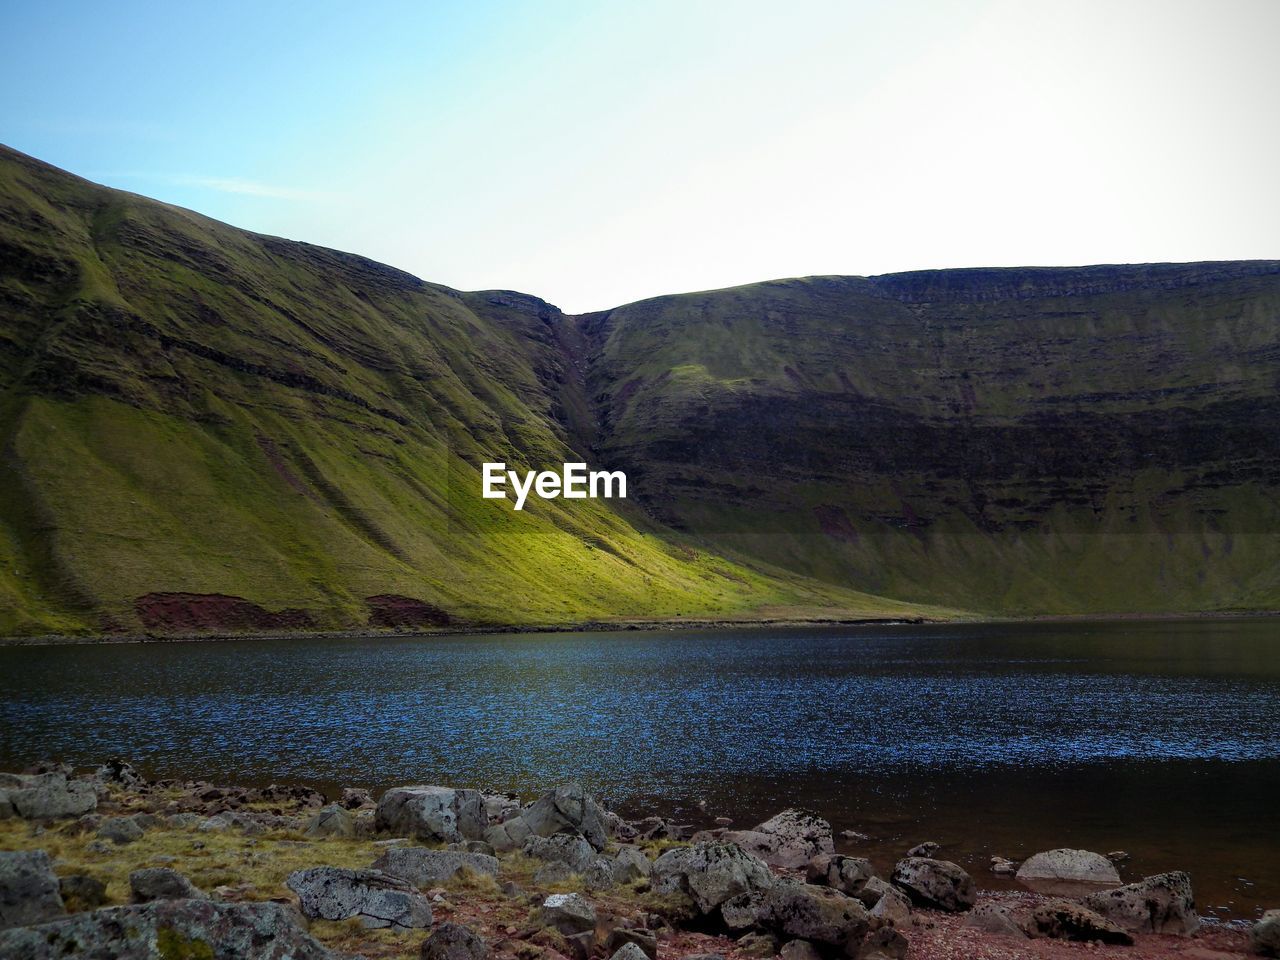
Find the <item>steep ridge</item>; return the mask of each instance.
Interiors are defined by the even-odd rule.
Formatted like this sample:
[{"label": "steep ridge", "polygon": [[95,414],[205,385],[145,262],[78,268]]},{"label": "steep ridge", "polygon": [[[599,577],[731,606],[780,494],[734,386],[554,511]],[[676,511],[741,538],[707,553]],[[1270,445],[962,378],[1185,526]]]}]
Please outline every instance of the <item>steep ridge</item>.
[{"label": "steep ridge", "polygon": [[476,622],[565,622],[592,618],[756,615],[759,610],[833,610],[855,615],[902,615],[912,608],[762,566],[727,561],[652,523],[639,508],[611,501],[538,502],[516,515],[509,504],[480,500],[479,462],[496,458],[525,470],[581,458],[578,448],[593,429],[570,345],[582,340],[556,309],[532,297],[504,292],[461,293],[352,255],[240,231],[197,214],[88,183],[16,152],[2,150],[0,171],[0,632],[326,628]]},{"label": "steep ridge", "polygon": [[605,432],[602,456],[633,471],[654,515],[677,528],[696,531],[717,549],[767,559],[808,575],[907,599],[1011,613],[1155,612],[1275,608],[1280,600],[1277,488],[1280,478],[1280,261],[1110,267],[950,270],[868,278],[815,277],[654,299],[581,318],[597,352],[588,380]]}]

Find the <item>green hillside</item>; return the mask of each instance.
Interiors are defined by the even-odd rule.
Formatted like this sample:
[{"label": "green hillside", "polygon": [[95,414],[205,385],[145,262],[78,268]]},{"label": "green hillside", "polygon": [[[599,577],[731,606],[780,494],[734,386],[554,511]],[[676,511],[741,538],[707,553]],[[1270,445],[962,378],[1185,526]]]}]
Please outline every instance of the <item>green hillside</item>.
[{"label": "green hillside", "polygon": [[[592,619],[915,616],[1280,608],[1276,485],[1280,483],[1280,262],[955,271],[868,278],[805,278],[653,300],[574,318],[535,297],[504,291],[461,293],[349,254],[241,231],[184,210],[95,185],[0,147],[0,633],[308,629],[472,623],[568,623]],[[576,460],[629,473],[628,501],[532,501],[523,513],[480,497],[479,464],[491,459],[525,470]]]}]

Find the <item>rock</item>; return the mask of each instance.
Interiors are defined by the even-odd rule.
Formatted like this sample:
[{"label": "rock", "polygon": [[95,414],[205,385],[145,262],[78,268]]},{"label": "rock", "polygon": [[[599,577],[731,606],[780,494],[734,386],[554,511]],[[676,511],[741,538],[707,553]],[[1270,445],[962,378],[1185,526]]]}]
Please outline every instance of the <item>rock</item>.
[{"label": "rock", "polygon": [[995,856],[990,858],[991,868],[991,872],[996,875],[1005,876],[1012,876],[1016,874],[1018,867],[1017,862],[1003,857]]},{"label": "rock", "polygon": [[833,832],[829,823],[816,815],[795,809],[788,809],[748,831],[727,831],[721,836],[722,841],[736,843],[771,865],[787,868],[805,867],[814,856],[834,854]]},{"label": "rock", "polygon": [[909,857],[914,857],[933,858],[941,847],[937,842],[927,841],[917,845],[909,850],[906,855]]},{"label": "rock", "polygon": [[1019,939],[1027,939],[1027,933],[1017,921],[1011,908],[1000,903],[985,902],[979,904],[970,911],[965,920],[965,925],[989,933]]},{"label": "rock", "polygon": [[869,860],[864,858],[839,855],[819,855],[810,860],[806,873],[806,878],[809,882],[832,887],[850,895],[856,896],[870,878],[875,877],[875,871]]},{"label": "rock", "polygon": [[298,895],[303,914],[311,919],[341,920],[357,916],[366,927],[422,928],[432,924],[431,903],[410,882],[375,870],[354,870],[332,867],[318,867],[291,873],[285,884]]},{"label": "rock", "polygon": [[755,958],[767,958],[775,956],[779,950],[779,941],[774,935],[761,933],[747,933],[736,941],[737,949],[745,956]]},{"label": "rock", "polygon": [[844,949],[858,942],[868,930],[868,914],[859,901],[831,888],[781,879],[770,887],[741,894],[725,902],[721,908],[723,919],[730,930],[756,927],[790,938],[804,939],[814,943]]},{"label": "rock", "polygon": [[42,850],[17,852],[0,851],[0,929],[37,924],[63,916],[65,912],[58,881],[47,853]]},{"label": "rock", "polygon": [[779,951],[779,956],[784,960],[822,960],[821,954],[813,944],[805,940],[793,939],[783,944]]},{"label": "rock", "polygon": [[602,857],[597,857],[581,872],[584,885],[587,889],[592,891],[609,889],[616,885],[614,878],[612,862]]},{"label": "rock", "polygon": [[1111,921],[1082,905],[1063,899],[1053,899],[1036,906],[1027,918],[1025,930],[1030,936],[1077,941],[1096,941],[1108,944],[1130,945],[1134,942],[1132,936]]},{"label": "rock", "polygon": [[612,862],[613,881],[618,884],[624,884],[639,879],[647,879],[652,873],[652,863],[642,850],[634,846],[624,845],[619,848]]},{"label": "rock", "polygon": [[406,881],[418,887],[444,883],[464,872],[496,876],[499,864],[495,857],[481,854],[449,850],[434,850],[418,847],[395,846],[387,848],[372,864],[372,869]]},{"label": "rock", "polygon": [[664,839],[679,840],[684,837],[684,831],[675,821],[654,816],[642,819],[631,826],[631,830],[637,838],[648,840],[660,840]]},{"label": "rock", "polygon": [[1119,884],[1120,878],[1113,863],[1102,855],[1088,851],[1064,848],[1034,854],[1023,863],[1016,873],[1017,880],[1063,881],[1085,883],[1102,883]]},{"label": "rock", "polygon": [[492,823],[502,823],[519,815],[522,809],[522,804],[516,795],[482,792],[482,800],[487,822]]},{"label": "rock", "polygon": [[188,829],[198,827],[205,819],[198,814],[191,812],[180,812],[175,814],[169,815],[165,818],[165,822],[171,827],[178,829]]},{"label": "rock", "polygon": [[468,840],[449,844],[445,849],[449,850],[470,853],[476,853],[490,856],[494,856],[496,852],[492,845],[482,840]]},{"label": "rock", "polygon": [[487,823],[479,791],[441,786],[416,785],[393,788],[384,793],[377,805],[375,823],[378,830],[425,841],[446,843],[469,839],[483,839]]},{"label": "rock", "polygon": [[1200,922],[1196,910],[1189,874],[1177,871],[1148,877],[1138,882],[1088,896],[1083,902],[1086,906],[1127,930],[1182,935],[1190,935],[1199,928]]},{"label": "rock", "polygon": [[969,874],[953,862],[917,857],[907,857],[896,864],[892,878],[892,883],[904,890],[913,903],[920,906],[952,912],[960,912],[970,909],[976,901],[976,886]]},{"label": "rock", "polygon": [[447,921],[440,924],[422,946],[420,956],[424,960],[488,960],[491,952],[485,941],[470,928],[462,924]]},{"label": "rock", "polygon": [[103,820],[96,831],[96,835],[101,839],[108,840],[117,845],[123,845],[134,842],[143,836],[144,831],[133,819],[124,817],[111,817]]},{"label": "rock", "polygon": [[843,830],[840,834],[841,839],[851,842],[864,842],[870,840],[870,835],[853,830]]},{"label": "rock", "polygon": [[1106,858],[1116,864],[1128,862],[1131,858],[1128,852],[1121,850],[1117,850],[1106,853]]},{"label": "rock", "polygon": [[28,775],[8,775],[5,784],[0,784],[0,792],[4,795],[6,804],[18,817],[38,820],[77,817],[96,809],[98,801],[97,792],[92,784],[84,781],[69,780],[63,771]]},{"label": "rock", "polygon": [[728,827],[732,825],[733,821],[730,817],[719,816],[719,817],[714,818],[714,823],[720,827]]},{"label": "rock", "polygon": [[172,869],[163,867],[157,867],[137,870],[130,873],[129,882],[132,903],[139,904],[160,900],[202,899],[207,896],[194,886],[188,878]]},{"label": "rock", "polygon": [[907,956],[908,942],[905,936],[894,927],[882,927],[868,935],[859,946],[855,955],[855,960],[903,960]]},{"label": "rock", "polygon": [[103,783],[117,784],[129,789],[135,790],[146,785],[146,782],[137,771],[132,764],[121,759],[113,759],[99,767],[94,774],[95,779]]},{"label": "rock", "polygon": [[582,933],[594,931],[596,923],[596,912],[590,902],[575,892],[566,894],[554,894],[546,898],[539,910],[539,920],[543,925],[554,929],[567,936]]},{"label": "rock", "polygon": [[1251,929],[1251,943],[1254,950],[1261,955],[1271,957],[1280,957],[1280,909],[1273,909],[1265,912],[1260,919]]},{"label": "rock", "polygon": [[236,828],[248,836],[260,835],[266,832],[266,828],[260,820],[245,814],[229,811],[225,811],[198,823],[197,830],[204,832],[219,832]]},{"label": "rock", "polygon": [[502,823],[488,827],[484,834],[484,840],[488,843],[497,851],[507,851],[520,849],[528,838],[532,836],[532,832],[522,817],[517,816]]},{"label": "rock", "polygon": [[647,955],[638,944],[631,942],[626,942],[611,955],[611,960],[652,960],[651,955]]},{"label": "rock", "polygon": [[869,916],[880,920],[885,924],[897,927],[902,927],[910,925],[912,918],[911,903],[907,896],[897,889],[886,884],[885,889],[880,896],[869,909]]},{"label": "rock", "polygon": [[338,960],[335,956],[302,929],[291,909],[279,903],[226,903],[203,900],[178,900],[104,909],[72,916],[50,923],[0,932],[0,955],[9,960],[63,960],[68,957],[109,958],[116,960],[154,960],[158,957],[185,960]]},{"label": "rock", "polygon": [[547,862],[562,862],[569,865],[574,872],[581,873],[596,859],[597,854],[595,848],[583,837],[566,833],[547,837],[535,835],[528,838],[523,845],[523,851],[527,856]]},{"label": "rock", "polygon": [[107,902],[106,888],[104,883],[96,878],[86,874],[75,874],[58,878],[59,890],[68,911],[75,911],[93,909],[103,905]]},{"label": "rock", "polygon": [[703,843],[664,852],[652,865],[652,878],[654,890],[659,893],[683,893],[691,897],[702,914],[709,914],[729,900],[742,894],[770,888],[774,882],[773,874],[765,863],[747,853],[735,844]]},{"label": "rock", "polygon": [[564,833],[581,835],[598,851],[604,849],[608,841],[605,812],[577,783],[570,783],[559,787],[538,799],[517,818],[522,820],[531,834],[541,837],[548,837]]},{"label": "rock", "polygon": [[366,807],[374,806],[375,802],[371,792],[367,789],[357,788],[344,788],[337,804],[347,810],[356,810]]},{"label": "rock", "polygon": [[329,837],[354,838],[356,834],[354,819],[348,810],[339,804],[332,804],[323,808],[309,820],[303,834],[310,838],[324,838]]},{"label": "rock", "polygon": [[558,885],[570,882],[576,875],[572,868],[566,863],[557,861],[548,863],[541,867],[534,873],[533,881],[536,885],[545,887]]},{"label": "rock", "polygon": [[625,927],[616,927],[610,933],[606,942],[606,953],[614,954],[626,944],[634,944],[650,960],[657,960],[657,936],[652,931]]}]

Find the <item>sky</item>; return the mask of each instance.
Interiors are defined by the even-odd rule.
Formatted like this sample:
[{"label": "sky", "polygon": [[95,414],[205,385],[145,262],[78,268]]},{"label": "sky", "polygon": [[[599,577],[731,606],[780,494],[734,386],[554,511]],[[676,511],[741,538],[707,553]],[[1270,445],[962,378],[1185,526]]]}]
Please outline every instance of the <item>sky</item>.
[{"label": "sky", "polygon": [[573,313],[602,309],[654,295],[810,274],[870,274],[940,267],[1280,258],[1280,0],[895,0],[717,0],[352,3],[221,2],[214,4],[2,0],[0,7],[0,142],[101,183],[181,205],[244,228],[356,252],[460,289],[511,288],[540,296]]}]

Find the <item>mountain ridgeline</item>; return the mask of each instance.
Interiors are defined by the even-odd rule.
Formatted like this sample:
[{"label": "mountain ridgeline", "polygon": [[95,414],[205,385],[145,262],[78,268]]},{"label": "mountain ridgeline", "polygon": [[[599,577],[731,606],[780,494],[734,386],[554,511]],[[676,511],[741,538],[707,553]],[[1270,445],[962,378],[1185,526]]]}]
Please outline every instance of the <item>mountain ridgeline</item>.
[{"label": "mountain ridgeline", "polygon": [[[811,277],[656,299],[573,317],[535,297],[506,291],[462,293],[349,254],[241,231],[185,210],[92,184],[13,151],[0,148],[0,633],[183,632],[577,622],[598,619],[878,618],[1263,610],[1280,606],[1280,262],[935,271],[877,277]],[[628,500],[530,500],[524,511],[480,497],[480,464],[493,459],[527,471],[575,460],[628,473]]]}]

